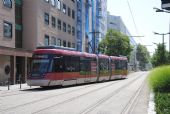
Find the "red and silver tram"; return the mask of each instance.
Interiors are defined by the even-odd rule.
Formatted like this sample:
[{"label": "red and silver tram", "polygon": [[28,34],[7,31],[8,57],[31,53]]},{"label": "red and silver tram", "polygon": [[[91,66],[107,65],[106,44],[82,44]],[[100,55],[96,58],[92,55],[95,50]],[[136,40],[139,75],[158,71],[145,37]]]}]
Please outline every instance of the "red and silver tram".
[{"label": "red and silver tram", "polygon": [[82,52],[67,50],[52,48],[41,47],[40,49],[36,49],[33,53],[31,69],[31,71],[28,77],[27,78],[27,84],[31,86],[42,86],[67,85],[71,85],[87,83],[104,81],[123,78],[126,78],[127,74],[127,58],[125,57],[119,57],[103,55],[99,54],[99,55]]}]

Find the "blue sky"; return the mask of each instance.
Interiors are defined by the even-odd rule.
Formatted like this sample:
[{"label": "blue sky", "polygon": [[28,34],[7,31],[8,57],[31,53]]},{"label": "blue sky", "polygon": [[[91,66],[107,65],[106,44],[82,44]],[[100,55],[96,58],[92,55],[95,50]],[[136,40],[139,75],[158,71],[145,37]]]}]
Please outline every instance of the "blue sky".
[{"label": "blue sky", "polygon": [[[143,45],[153,45],[151,46],[146,46],[151,53],[152,55],[155,50],[156,46],[152,43],[162,43],[162,36],[152,34],[154,33],[152,32],[165,33],[169,32],[170,18],[170,13],[168,14],[169,13],[154,12],[156,11],[152,8],[154,7],[161,8],[161,0],[108,0],[107,3],[107,9],[110,13],[112,15],[121,16],[122,18],[122,19],[130,32],[132,36],[145,36],[140,38],[139,37],[134,38],[137,43],[141,43]],[[169,35],[167,35],[166,34],[165,39],[167,50],[169,50]],[[133,22],[133,18],[132,17],[128,6],[128,2],[129,2],[133,15],[135,21],[136,27],[135,26]]]}]

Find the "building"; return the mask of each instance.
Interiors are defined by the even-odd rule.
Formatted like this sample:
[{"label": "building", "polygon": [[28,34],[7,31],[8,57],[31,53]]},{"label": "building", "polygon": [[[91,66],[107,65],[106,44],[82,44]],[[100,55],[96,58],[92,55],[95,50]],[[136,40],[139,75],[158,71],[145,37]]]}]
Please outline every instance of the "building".
[{"label": "building", "polygon": [[110,15],[108,11],[107,20],[107,29],[110,30],[108,29],[113,29],[119,31],[124,34],[125,34],[129,37],[131,45],[136,45],[136,43],[134,39],[128,30],[128,29],[125,25],[120,16],[118,16]]},{"label": "building", "polygon": [[0,3],[0,85],[5,85],[7,82],[7,80],[10,80],[11,83],[14,84],[19,80],[19,76],[21,76],[23,81],[25,81],[25,77],[24,77],[28,72],[28,71],[30,64],[30,57],[32,56],[32,52],[28,50],[20,48],[21,46],[22,48],[22,23],[21,21],[22,13],[20,9],[22,7],[22,3],[21,0],[16,0],[15,2],[11,0],[1,0]]},{"label": "building", "polygon": [[99,30],[100,34],[99,35],[99,42],[104,38],[105,38],[107,31],[107,0],[100,0],[100,4],[99,7],[100,5],[99,10],[100,8],[99,12],[100,10],[99,15],[100,19],[99,22],[100,20]]},{"label": "building", "polygon": [[97,52],[99,41],[105,36],[107,29],[106,25],[107,19],[107,0],[77,0],[77,46],[79,51],[83,51],[93,53],[99,53]]},{"label": "building", "polygon": [[77,23],[76,16],[76,0],[24,0],[23,3],[23,7],[22,11],[24,12],[23,15],[23,21],[24,25],[23,34],[23,48],[32,50],[36,48],[38,46],[56,45],[65,47],[76,48],[76,21]]}]

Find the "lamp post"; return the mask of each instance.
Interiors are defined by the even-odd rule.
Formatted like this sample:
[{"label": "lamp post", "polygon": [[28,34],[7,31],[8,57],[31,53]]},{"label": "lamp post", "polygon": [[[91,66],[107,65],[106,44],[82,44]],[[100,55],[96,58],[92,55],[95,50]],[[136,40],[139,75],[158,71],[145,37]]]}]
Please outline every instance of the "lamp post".
[{"label": "lamp post", "polygon": [[[157,13],[158,12],[170,13],[170,11],[162,9],[160,9],[155,7],[152,9],[155,9]],[[169,53],[170,51],[170,33],[169,35]],[[169,33],[170,31],[170,19],[169,21]]]},{"label": "lamp post", "polygon": [[160,33],[154,32],[155,35],[162,35],[162,42],[164,46],[164,36],[168,34],[170,34],[170,32],[166,33]]},{"label": "lamp post", "polygon": [[162,53],[163,53],[162,56],[162,60],[164,60],[165,54],[164,49],[165,51],[164,40],[164,36],[168,34],[170,34],[170,33],[160,33],[154,32],[155,35],[162,35],[162,50],[163,48]]}]

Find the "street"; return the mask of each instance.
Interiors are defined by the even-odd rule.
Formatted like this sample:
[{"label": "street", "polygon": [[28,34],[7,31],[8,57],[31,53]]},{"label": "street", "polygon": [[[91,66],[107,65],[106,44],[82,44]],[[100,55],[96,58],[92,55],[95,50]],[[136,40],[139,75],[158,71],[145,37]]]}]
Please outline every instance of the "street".
[{"label": "street", "polygon": [[135,72],[137,73],[132,73],[128,75],[127,79],[111,81],[102,83],[95,83],[86,85],[67,87],[59,87],[46,89],[42,88],[33,88],[18,90],[0,91],[0,114],[57,114],[130,114],[128,113],[135,114],[143,114],[147,113],[148,97],[149,91],[146,84],[146,78],[149,72]]}]

